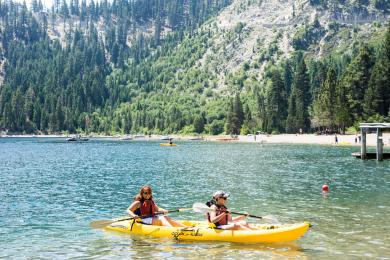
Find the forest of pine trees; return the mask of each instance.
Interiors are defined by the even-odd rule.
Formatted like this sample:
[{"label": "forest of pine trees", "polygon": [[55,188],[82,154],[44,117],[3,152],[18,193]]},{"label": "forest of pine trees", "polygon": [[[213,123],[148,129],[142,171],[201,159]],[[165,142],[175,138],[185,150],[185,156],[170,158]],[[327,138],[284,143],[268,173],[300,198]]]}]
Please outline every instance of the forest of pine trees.
[{"label": "forest of pine trees", "polygon": [[[0,85],[0,130],[18,133],[30,133],[89,132],[110,134],[117,133],[175,133],[244,134],[259,131],[271,133],[296,133],[301,129],[306,132],[321,131],[327,128],[341,133],[358,122],[369,120],[388,121],[390,104],[390,22],[383,38],[376,44],[355,44],[353,54],[334,55],[318,60],[307,56],[298,49],[289,60],[267,66],[263,83],[250,80],[245,69],[231,75],[231,97],[216,93],[215,77],[206,70],[193,66],[208,49],[210,31],[198,29],[202,23],[228,5],[230,1],[206,0],[124,1],[126,0],[91,2],[88,6],[85,0],[56,1],[50,11],[44,11],[41,1],[33,0],[31,10],[25,5],[0,0],[0,59],[3,79]],[[63,24],[66,33],[65,42],[51,37],[57,23]],[[136,28],[147,23],[154,29],[152,35],[145,34]],[[99,33],[97,22],[104,23],[104,34]],[[251,91],[242,90],[249,84]],[[162,33],[168,29],[170,33]]]}]

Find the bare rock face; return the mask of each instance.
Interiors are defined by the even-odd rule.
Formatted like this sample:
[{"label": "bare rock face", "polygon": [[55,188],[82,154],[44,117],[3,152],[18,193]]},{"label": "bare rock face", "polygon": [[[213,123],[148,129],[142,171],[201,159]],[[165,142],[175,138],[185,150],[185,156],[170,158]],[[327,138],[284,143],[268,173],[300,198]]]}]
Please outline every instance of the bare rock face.
[{"label": "bare rock face", "polygon": [[371,26],[375,22],[385,23],[389,16],[377,11],[368,8],[358,11],[341,5],[336,10],[310,5],[309,1],[277,0],[235,0],[214,19],[203,25],[202,29],[211,31],[212,36],[210,48],[199,61],[198,65],[212,68],[219,79],[218,87],[223,88],[225,84],[226,74],[242,69],[251,70],[257,79],[261,79],[264,68],[271,61],[276,62],[289,57],[295,50],[304,50],[307,54],[322,57],[327,55],[336,48],[346,48],[356,39],[369,37],[382,29]]},{"label": "bare rock face", "polygon": [[[249,70],[256,79],[261,80],[264,69],[270,61],[276,63],[283,59],[289,58],[294,51],[303,50],[308,55],[323,57],[338,49],[342,51],[347,50],[353,41],[360,39],[368,39],[382,30],[381,26],[374,26],[375,23],[382,24],[389,20],[389,15],[370,6],[371,5],[357,9],[353,0],[345,0],[345,4],[332,4],[329,0],[326,6],[312,5],[313,0],[232,0],[231,4],[222,10],[216,17],[212,18],[202,25],[198,30],[208,31],[210,36],[206,52],[195,64],[194,66],[211,72],[217,79],[217,89],[224,89],[227,74],[236,72],[241,69]],[[67,34],[76,28],[87,32],[91,22],[81,21],[73,16],[65,20],[60,15],[54,16],[47,12],[33,14],[39,20],[47,19],[48,23],[48,34],[51,39],[57,39],[64,47]],[[142,33],[147,37],[152,37],[154,33],[154,21],[148,21],[143,24],[138,24],[130,27],[126,41],[129,47],[136,39],[138,34]],[[108,32],[103,17],[93,24],[97,31],[100,38],[104,41]],[[164,25],[161,30],[161,37],[164,38],[172,29]],[[3,61],[0,56],[0,83],[1,85],[4,59]],[[115,24],[115,17],[111,18]],[[0,44],[0,53],[2,48]]]}]

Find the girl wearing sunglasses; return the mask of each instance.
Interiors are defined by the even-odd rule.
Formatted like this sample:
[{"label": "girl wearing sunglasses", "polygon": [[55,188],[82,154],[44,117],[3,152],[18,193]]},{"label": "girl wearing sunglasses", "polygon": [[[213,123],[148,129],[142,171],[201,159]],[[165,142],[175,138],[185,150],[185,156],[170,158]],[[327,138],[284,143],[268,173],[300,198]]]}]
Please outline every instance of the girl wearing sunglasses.
[{"label": "girl wearing sunglasses", "polygon": [[242,220],[247,217],[244,215],[233,218],[227,209],[225,205],[228,198],[230,195],[222,191],[218,191],[214,193],[212,200],[206,203],[213,211],[207,214],[208,221],[215,224],[217,228],[227,230],[251,230],[258,229],[254,226]]},{"label": "girl wearing sunglasses", "polygon": [[133,203],[128,207],[127,211],[130,216],[136,219],[140,219],[143,224],[151,225],[164,226],[183,227],[187,227],[180,223],[175,221],[168,217],[163,215],[156,215],[156,213],[162,213],[166,214],[168,211],[162,208],[157,206],[154,201],[152,194],[152,190],[150,186],[143,186],[140,191],[135,197]]}]

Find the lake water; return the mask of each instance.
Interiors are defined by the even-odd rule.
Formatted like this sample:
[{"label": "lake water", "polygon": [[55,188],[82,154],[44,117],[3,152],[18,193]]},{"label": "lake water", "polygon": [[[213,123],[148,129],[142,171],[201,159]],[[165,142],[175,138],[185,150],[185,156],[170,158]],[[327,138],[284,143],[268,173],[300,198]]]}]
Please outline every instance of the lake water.
[{"label": "lake water", "polygon": [[[160,147],[158,142],[93,140],[85,143],[67,143],[64,139],[48,138],[0,138],[0,257],[9,259],[64,258],[105,258],[198,259],[243,258],[264,259],[371,258],[390,259],[390,160],[381,162],[360,160],[349,156],[353,152],[358,151],[358,147],[345,147],[302,145],[266,145],[235,143],[216,143],[182,142],[176,147]],[[221,189],[231,193],[227,206],[238,211],[246,211],[255,215],[273,215],[284,223],[310,221],[314,226],[304,237],[295,242],[281,244],[255,245],[246,244],[181,242],[143,237],[134,237],[117,233],[91,229],[88,224],[93,220],[124,216],[126,209],[139,189],[144,184],[152,185],[156,202],[166,209],[191,207],[194,202],[206,202],[214,191]],[[190,212],[170,215],[177,219],[203,219],[202,215]],[[330,185],[330,191],[326,197],[320,188],[325,183]]]}]

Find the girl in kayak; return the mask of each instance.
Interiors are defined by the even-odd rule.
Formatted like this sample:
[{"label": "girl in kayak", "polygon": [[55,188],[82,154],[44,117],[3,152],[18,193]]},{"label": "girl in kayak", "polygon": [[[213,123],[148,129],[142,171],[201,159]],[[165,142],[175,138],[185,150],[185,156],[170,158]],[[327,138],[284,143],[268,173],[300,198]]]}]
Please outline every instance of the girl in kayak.
[{"label": "girl in kayak", "polygon": [[127,211],[130,216],[136,219],[141,219],[142,223],[150,225],[166,226],[181,227],[187,227],[182,224],[177,222],[166,216],[159,216],[155,213],[167,213],[168,211],[164,209],[157,206],[153,200],[152,191],[151,186],[143,186],[140,191],[136,196],[132,204],[128,207]]},{"label": "girl in kayak", "polygon": [[222,191],[218,191],[214,193],[212,200],[206,203],[213,211],[207,213],[208,221],[215,224],[217,228],[221,229],[230,230],[254,230],[258,228],[249,224],[242,220],[248,216],[244,215],[240,216],[234,218],[233,219],[231,215],[228,211],[225,205],[226,201],[229,196],[230,195]]}]

